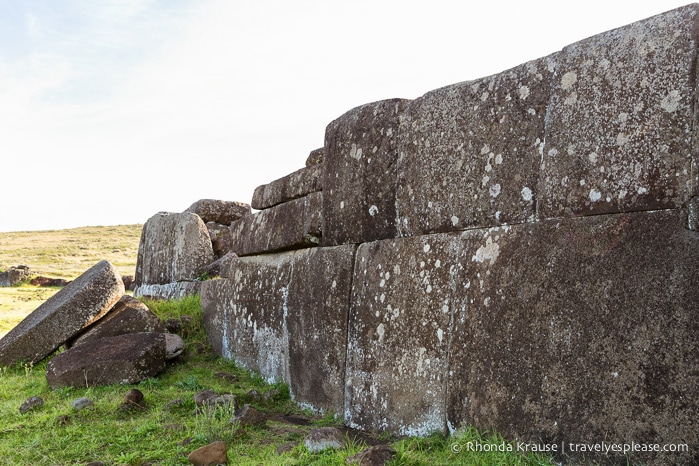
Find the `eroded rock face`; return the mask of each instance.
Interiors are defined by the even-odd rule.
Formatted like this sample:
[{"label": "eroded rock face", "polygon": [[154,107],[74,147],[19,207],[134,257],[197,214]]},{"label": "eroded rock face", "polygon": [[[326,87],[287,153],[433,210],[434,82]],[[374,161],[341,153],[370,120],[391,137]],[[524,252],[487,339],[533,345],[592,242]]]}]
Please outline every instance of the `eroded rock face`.
[{"label": "eroded rock face", "polygon": [[148,377],[153,377],[160,373],[165,367],[166,350],[165,335],[161,333],[135,333],[93,340],[83,343],[53,357],[48,363],[46,375],[49,386],[53,389],[61,387],[87,387],[99,385],[137,383]]},{"label": "eroded rock face", "polygon": [[559,66],[554,79],[543,156],[540,207],[543,218],[671,208],[680,207],[690,197],[692,157],[696,157],[692,142],[695,116],[697,5],[690,5],[627,26],[597,35],[564,48],[559,57]]},{"label": "eroded rock face", "polygon": [[183,212],[197,214],[202,220],[205,223],[213,222],[224,225],[229,225],[234,221],[241,219],[251,213],[251,208],[249,204],[240,202],[208,199],[202,199],[197,201]]},{"label": "eroded rock face", "polygon": [[231,224],[231,237],[232,251],[240,256],[319,246],[321,236],[321,216],[323,193],[317,192],[261,211]]},{"label": "eroded rock face", "polygon": [[355,245],[346,245],[341,247],[308,249],[267,255],[243,257],[232,260],[228,270],[223,273],[225,279],[203,282],[201,299],[204,324],[209,342],[217,352],[227,358],[234,358],[243,365],[258,372],[269,381],[282,381],[289,384],[292,394],[297,401],[335,412],[343,411],[344,388],[343,384],[346,353],[347,316]]},{"label": "eroded rock face", "polygon": [[315,192],[322,191],[322,164],[316,164],[301,169],[291,174],[267,184],[260,186],[254,190],[251,206],[256,209],[266,209],[307,195]]},{"label": "eroded rock face", "polygon": [[323,246],[329,246],[350,243],[356,243],[397,236],[395,220],[396,164],[399,157],[398,151],[400,118],[409,101],[402,99],[393,99],[364,105],[349,111],[328,125],[325,138],[325,168],[323,184]]},{"label": "eroded rock face", "polygon": [[14,286],[20,283],[28,278],[30,273],[30,268],[24,265],[20,265],[15,267],[10,267],[7,271],[0,273],[0,287],[9,287]]},{"label": "eroded rock face", "polygon": [[396,194],[397,236],[407,236],[529,221],[535,218],[541,147],[544,142],[546,110],[550,94],[551,79],[556,68],[557,55],[528,62],[510,70],[489,77],[448,86],[431,92],[409,103],[403,115],[397,137],[400,156],[398,160]]},{"label": "eroded rock face", "polygon": [[108,312],[124,293],[124,286],[120,274],[108,261],[101,261],[59,291],[30,314],[0,340],[0,365],[11,365],[21,361],[28,362],[38,362],[53,352],[61,345]]},{"label": "eroded rock face", "polygon": [[172,213],[160,212],[149,219],[144,225],[140,241],[135,279],[137,288],[143,285],[162,285],[184,281],[191,281],[197,278],[214,259],[212,245],[206,225],[197,214],[187,212],[183,213]]},{"label": "eroded rock face", "polygon": [[125,294],[103,317],[87,328],[80,335],[68,342],[67,346],[70,347],[92,340],[100,338],[120,335],[130,333],[151,332],[162,333],[166,331],[164,324],[157,316],[150,311],[146,305],[137,299]]}]

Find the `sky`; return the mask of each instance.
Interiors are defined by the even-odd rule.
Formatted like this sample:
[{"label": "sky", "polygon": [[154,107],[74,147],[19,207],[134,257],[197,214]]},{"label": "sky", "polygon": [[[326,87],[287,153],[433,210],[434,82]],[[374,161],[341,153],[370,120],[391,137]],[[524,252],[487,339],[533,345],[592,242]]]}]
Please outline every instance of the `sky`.
[{"label": "sky", "polygon": [[582,39],[691,3],[671,0],[501,1],[319,0],[0,0],[0,232],[60,229],[87,226],[143,223],[158,211],[181,212],[200,198],[250,202],[254,189],[303,167],[310,151],[323,146],[326,125],[356,106],[389,98],[416,98],[435,88],[492,75],[559,50]]}]

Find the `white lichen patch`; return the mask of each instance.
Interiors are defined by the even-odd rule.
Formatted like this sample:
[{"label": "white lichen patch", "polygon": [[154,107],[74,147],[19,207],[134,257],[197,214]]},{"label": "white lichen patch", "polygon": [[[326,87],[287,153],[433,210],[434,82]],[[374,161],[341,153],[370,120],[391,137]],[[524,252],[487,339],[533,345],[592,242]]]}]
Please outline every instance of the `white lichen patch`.
[{"label": "white lichen patch", "polygon": [[527,201],[531,201],[533,196],[533,194],[530,188],[525,186],[521,191],[521,193],[523,200]]},{"label": "white lichen patch", "polygon": [[600,200],[602,196],[600,192],[594,188],[590,190],[589,194],[589,198],[591,202],[596,202]]},{"label": "white lichen patch", "polygon": [[522,100],[526,100],[530,94],[530,90],[528,86],[521,86],[518,91],[519,97]]},{"label": "white lichen patch", "polygon": [[594,152],[591,152],[588,156],[588,160],[592,163],[596,163],[598,159],[598,154]]},{"label": "white lichen patch", "polygon": [[452,226],[456,226],[459,222],[459,218],[455,215],[451,217]]},{"label": "white lichen patch", "polygon": [[377,206],[375,205],[371,205],[368,212],[369,212],[370,216],[375,216],[378,212],[379,211]]},{"label": "white lichen patch", "polygon": [[661,101],[661,107],[666,111],[670,113],[675,112],[678,108],[681,100],[681,96],[678,90],[671,90]]},{"label": "white lichen patch", "polygon": [[491,196],[491,197],[495,198],[500,194],[501,190],[501,185],[496,183],[489,188],[489,192]]},{"label": "white lichen patch", "polygon": [[498,244],[494,242],[492,237],[488,236],[486,240],[486,244],[480,246],[476,252],[476,254],[472,257],[472,261],[482,263],[486,261],[486,260],[490,261],[490,265],[494,264],[498,257],[500,252],[500,248]]},{"label": "white lichen patch", "polygon": [[577,75],[575,71],[569,71],[564,74],[561,79],[561,86],[563,90],[570,90],[574,85],[577,81]]},{"label": "white lichen patch", "polygon": [[362,158],[362,149],[357,147],[357,145],[353,143],[350,150],[350,157],[359,160]]}]

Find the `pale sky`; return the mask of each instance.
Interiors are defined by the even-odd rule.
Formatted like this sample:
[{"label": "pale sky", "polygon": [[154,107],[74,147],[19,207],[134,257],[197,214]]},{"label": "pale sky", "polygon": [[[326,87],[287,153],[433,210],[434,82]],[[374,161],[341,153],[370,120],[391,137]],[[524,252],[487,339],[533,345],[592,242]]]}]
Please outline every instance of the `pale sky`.
[{"label": "pale sky", "polygon": [[0,232],[141,223],[159,211],[181,212],[198,199],[209,198],[249,202],[255,188],[303,167],[309,151],[322,146],[326,124],[358,105],[394,97],[415,98],[435,88],[494,74],[557,51],[573,42],[690,3],[667,0],[545,1],[265,0],[0,0]]}]

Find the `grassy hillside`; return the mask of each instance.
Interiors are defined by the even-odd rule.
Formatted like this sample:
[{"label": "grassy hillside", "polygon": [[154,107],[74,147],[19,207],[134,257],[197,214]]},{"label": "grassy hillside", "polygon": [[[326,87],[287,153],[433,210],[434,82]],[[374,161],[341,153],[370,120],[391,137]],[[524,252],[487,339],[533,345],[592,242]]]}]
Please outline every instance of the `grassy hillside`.
[{"label": "grassy hillside", "polygon": [[[74,279],[101,260],[108,260],[117,268],[122,275],[134,275],[136,264],[138,247],[142,225],[88,227],[60,230],[0,233],[0,272],[13,266],[26,265],[31,268],[32,276],[41,275],[55,278]],[[16,287],[0,287],[0,336],[2,336],[44,301],[54,294],[58,289],[36,287],[28,284]]]}]

